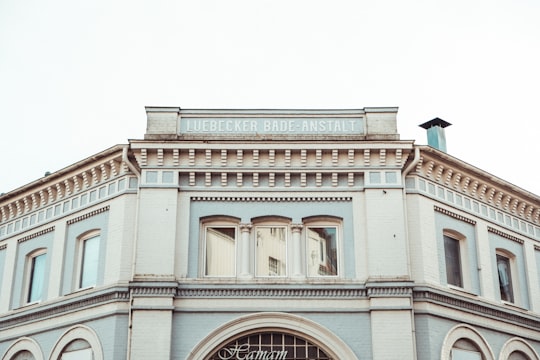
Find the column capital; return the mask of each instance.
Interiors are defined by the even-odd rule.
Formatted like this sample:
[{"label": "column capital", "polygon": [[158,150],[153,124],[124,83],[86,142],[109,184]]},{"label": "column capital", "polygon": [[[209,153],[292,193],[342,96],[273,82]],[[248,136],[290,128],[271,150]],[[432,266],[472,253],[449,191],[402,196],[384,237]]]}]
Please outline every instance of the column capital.
[{"label": "column capital", "polygon": [[240,223],[239,225],[241,232],[250,232],[253,226],[252,223]]},{"label": "column capital", "polygon": [[295,224],[290,224],[291,231],[294,233],[297,232],[301,232],[304,226],[303,224],[299,223]]}]

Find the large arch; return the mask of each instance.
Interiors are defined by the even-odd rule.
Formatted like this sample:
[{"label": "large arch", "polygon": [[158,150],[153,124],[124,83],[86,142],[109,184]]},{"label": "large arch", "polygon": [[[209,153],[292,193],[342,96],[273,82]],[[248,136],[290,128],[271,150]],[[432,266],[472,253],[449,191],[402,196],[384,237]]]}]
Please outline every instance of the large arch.
[{"label": "large arch", "polygon": [[342,340],[333,333],[324,327],[308,319],[295,315],[285,313],[273,312],[266,312],[247,315],[240,317],[221,326],[213,331],[194,347],[188,356],[188,360],[196,360],[205,359],[209,356],[222,345],[234,338],[257,331],[281,331],[290,334],[299,336],[317,345],[333,358],[338,359],[359,360],[354,353]]},{"label": "large arch", "polygon": [[29,351],[34,356],[35,360],[42,360],[44,359],[43,355],[42,350],[39,345],[34,339],[27,337],[22,337],[14,342],[7,350],[3,356],[2,355],[2,360],[11,360],[15,355],[21,351]]},{"label": "large arch", "polygon": [[443,342],[443,345],[441,351],[441,360],[446,360],[451,359],[451,352],[454,345],[458,340],[463,339],[472,342],[478,349],[481,353],[484,360],[495,360],[494,353],[486,340],[478,331],[471,326],[464,324],[459,324],[461,325],[454,326],[447,334]]},{"label": "large arch", "polygon": [[501,351],[499,356],[499,360],[507,360],[513,352],[517,351],[521,352],[527,356],[532,360],[540,360],[540,356],[527,342],[522,339],[518,338],[511,338],[504,344]]},{"label": "large arch", "polygon": [[94,360],[103,360],[103,352],[101,344],[97,335],[94,330],[86,326],[82,325],[76,325],[67,330],[59,339],[54,346],[49,359],[52,360],[58,360],[61,356],[64,349],[73,341],[81,339],[87,342],[90,346],[92,350],[94,356]]}]

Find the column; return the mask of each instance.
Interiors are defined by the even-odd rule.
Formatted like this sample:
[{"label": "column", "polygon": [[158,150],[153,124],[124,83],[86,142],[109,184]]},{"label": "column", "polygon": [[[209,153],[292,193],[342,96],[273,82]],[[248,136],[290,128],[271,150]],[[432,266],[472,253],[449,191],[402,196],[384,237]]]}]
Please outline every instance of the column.
[{"label": "column", "polygon": [[301,242],[301,233],[303,228],[303,224],[291,224],[292,240],[292,277],[305,277],[305,275],[302,271],[302,267]]},{"label": "column", "polygon": [[240,273],[239,277],[248,279],[254,277],[250,270],[250,257],[251,259],[250,250],[250,234],[252,227],[252,223],[243,223],[239,225],[241,234],[240,239]]}]

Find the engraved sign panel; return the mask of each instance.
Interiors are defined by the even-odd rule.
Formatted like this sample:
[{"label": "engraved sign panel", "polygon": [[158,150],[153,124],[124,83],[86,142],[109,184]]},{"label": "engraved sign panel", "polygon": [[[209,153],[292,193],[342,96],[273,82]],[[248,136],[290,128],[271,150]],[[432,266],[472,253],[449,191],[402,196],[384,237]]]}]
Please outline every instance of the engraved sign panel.
[{"label": "engraved sign panel", "polygon": [[193,134],[268,134],[308,135],[319,134],[330,134],[339,135],[364,134],[364,117],[310,117],[312,118],[300,117],[275,118],[267,117],[263,118],[237,117],[218,118],[210,117],[185,117],[180,120],[179,132],[186,135]]}]

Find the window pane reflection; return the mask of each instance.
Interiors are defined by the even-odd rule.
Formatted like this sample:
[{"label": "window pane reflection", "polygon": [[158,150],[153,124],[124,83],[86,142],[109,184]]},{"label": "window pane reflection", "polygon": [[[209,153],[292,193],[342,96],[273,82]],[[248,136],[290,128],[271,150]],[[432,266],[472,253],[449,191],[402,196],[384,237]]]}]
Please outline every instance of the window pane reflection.
[{"label": "window pane reflection", "polygon": [[236,228],[232,227],[206,227],[206,257],[205,276],[235,276],[235,270]]},{"label": "window pane reflection", "polygon": [[28,302],[35,302],[41,300],[43,290],[43,286],[45,274],[45,264],[46,254],[41,254],[31,258],[31,262],[30,279],[29,287]]},{"label": "window pane reflection", "polygon": [[337,255],[337,227],[309,227],[307,230],[307,250],[308,276],[333,276],[337,275],[338,262]]},{"label": "window pane reflection", "polygon": [[510,261],[508,258],[501,255],[497,255],[497,267],[499,280],[500,292],[501,300],[510,302],[514,303],[514,297],[513,293],[511,273],[510,266]]},{"label": "window pane reflection", "polygon": [[83,288],[92,286],[96,285],[97,281],[97,277],[99,261],[99,251],[100,237],[96,235],[95,237],[88,239],[83,242],[83,248],[81,270],[80,287]]},{"label": "window pane reflection", "polygon": [[256,227],[256,261],[257,267],[256,276],[286,276],[286,227]]}]

